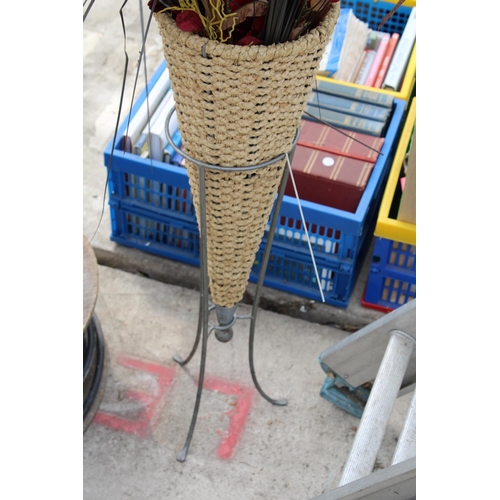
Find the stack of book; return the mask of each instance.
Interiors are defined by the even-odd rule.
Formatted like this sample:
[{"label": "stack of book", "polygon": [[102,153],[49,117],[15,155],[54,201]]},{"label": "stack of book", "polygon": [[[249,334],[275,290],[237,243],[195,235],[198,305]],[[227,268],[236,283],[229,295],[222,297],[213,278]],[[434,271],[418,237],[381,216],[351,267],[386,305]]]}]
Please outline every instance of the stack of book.
[{"label": "stack of book", "polygon": [[322,80],[318,79],[313,90],[309,96],[305,111],[304,118],[312,120],[325,122],[332,126],[379,137],[384,136],[389,123],[394,102],[394,96],[374,91],[361,89],[337,83],[332,80]]},{"label": "stack of book", "polygon": [[[328,140],[329,135],[333,136],[336,132],[329,127],[303,120],[301,130],[302,142],[300,139],[295,149],[291,166],[299,199],[313,202],[348,212],[355,213],[373,169],[377,154],[373,155],[373,151],[366,148],[361,147],[351,139],[338,133],[332,141]],[[358,133],[353,135],[358,139],[379,148],[382,146],[384,139],[367,136]],[[285,190],[286,195],[295,197],[295,191],[290,177]]]},{"label": "stack of book", "polygon": [[[384,142],[384,138],[392,116],[395,96],[369,90],[359,89],[331,81],[319,80],[315,90],[311,93],[305,113],[301,121],[301,130],[291,165],[299,198],[352,213],[356,211]],[[293,185],[290,178],[284,194],[295,196]]]},{"label": "stack of book", "polygon": [[396,33],[390,34],[370,29],[368,25],[355,17],[351,8],[341,8],[341,13],[331,41],[326,49],[320,65],[318,74],[337,80],[371,87],[398,91],[402,83],[416,38],[416,7],[413,7],[402,34]]},{"label": "stack of book", "polygon": [[[175,165],[184,165],[184,159],[168,142],[166,132],[166,118],[175,105],[173,91],[170,85],[170,80],[168,67],[163,72],[149,94],[148,98],[144,101],[138,111],[130,122],[122,138],[122,147],[123,151],[135,154],[143,158],[147,158]],[[178,125],[176,113],[174,110],[168,125],[168,131],[174,143],[178,148],[182,148],[182,140]]]}]

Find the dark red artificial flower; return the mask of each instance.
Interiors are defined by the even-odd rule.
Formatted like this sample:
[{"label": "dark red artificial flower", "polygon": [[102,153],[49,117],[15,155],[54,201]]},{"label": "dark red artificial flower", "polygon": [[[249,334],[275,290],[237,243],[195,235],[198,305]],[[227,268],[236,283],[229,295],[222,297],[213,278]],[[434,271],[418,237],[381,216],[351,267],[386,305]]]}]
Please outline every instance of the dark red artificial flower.
[{"label": "dark red artificial flower", "polygon": [[234,44],[237,45],[244,46],[251,45],[260,45],[264,42],[258,38],[254,36],[250,35],[246,35],[240,39]]},{"label": "dark red artificial flower", "polygon": [[150,9],[152,9],[154,4],[154,12],[158,12],[165,9],[167,6],[162,3],[161,0],[156,0],[156,4],[155,5],[155,0],[149,0],[148,4],[147,4]]},{"label": "dark red artificial flower", "polygon": [[194,33],[198,33],[204,30],[203,24],[198,14],[193,11],[188,10],[179,12],[175,20],[178,27],[183,31]]},{"label": "dark red artificial flower", "polygon": [[233,12],[239,8],[240,7],[249,3],[253,1],[254,0],[230,0],[229,5],[231,12]]}]

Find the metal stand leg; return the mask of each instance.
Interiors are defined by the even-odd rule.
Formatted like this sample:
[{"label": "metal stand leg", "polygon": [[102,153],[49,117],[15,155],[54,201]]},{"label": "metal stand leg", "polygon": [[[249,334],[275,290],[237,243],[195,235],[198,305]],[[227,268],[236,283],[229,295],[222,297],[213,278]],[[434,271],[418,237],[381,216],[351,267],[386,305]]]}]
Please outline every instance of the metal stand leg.
[{"label": "metal stand leg", "polygon": [[205,170],[199,165],[200,213],[200,274],[201,278],[200,301],[200,316],[202,324],[202,348],[198,384],[195,405],[188,434],[185,445],[177,457],[177,461],[184,462],[192,439],[199,409],[204,379],[205,368],[208,337],[212,330],[208,328],[208,318],[209,308],[208,304],[209,294],[207,267],[207,249],[206,226],[205,184]]},{"label": "metal stand leg", "polygon": [[261,265],[253,303],[249,340],[249,362],[251,375],[255,386],[259,393],[268,401],[275,405],[282,406],[287,405],[287,399],[272,399],[263,391],[258,382],[256,377],[254,365],[254,341],[255,327],[260,297],[261,288],[262,288],[266,272],[275,232],[280,209],[286,186],[288,177],[288,170],[285,166],[283,175],[276,200],[270,229],[268,233],[268,237]]}]

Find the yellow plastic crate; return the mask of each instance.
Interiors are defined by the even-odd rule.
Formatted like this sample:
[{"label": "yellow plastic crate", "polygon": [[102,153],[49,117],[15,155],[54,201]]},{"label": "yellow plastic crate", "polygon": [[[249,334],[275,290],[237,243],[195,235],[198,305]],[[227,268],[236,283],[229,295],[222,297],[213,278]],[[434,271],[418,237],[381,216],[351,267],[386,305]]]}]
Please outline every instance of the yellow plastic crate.
[{"label": "yellow plastic crate", "polygon": [[404,160],[416,121],[416,96],[412,100],[401,135],[399,142],[383,195],[375,229],[374,235],[380,237],[412,245],[416,245],[416,225],[397,220],[389,217],[390,210],[395,194],[397,185],[400,180],[400,175]]},{"label": "yellow plastic crate", "polygon": [[[358,89],[374,91],[379,93],[391,95],[397,98],[409,102],[416,82],[416,44],[415,42],[406,70],[402,85],[399,91],[395,91],[370,87],[341,81],[321,76],[317,76],[318,80],[330,81]],[[354,7],[353,11],[356,16],[364,21],[369,23],[373,30],[377,28],[382,14],[389,13],[391,9],[397,2],[397,0],[386,0],[382,2],[377,0],[370,0],[348,1],[341,0],[342,7]],[[416,0],[406,0],[399,9],[416,7]],[[356,6],[360,9],[359,14],[356,10]]]},{"label": "yellow plastic crate", "polygon": [[416,97],[412,99],[383,195],[374,233],[374,245],[370,265],[370,270],[361,303],[366,307],[388,312],[416,298],[416,224],[408,223],[389,217],[397,212],[399,206],[401,190],[399,186],[403,164],[410,142],[416,121]]}]

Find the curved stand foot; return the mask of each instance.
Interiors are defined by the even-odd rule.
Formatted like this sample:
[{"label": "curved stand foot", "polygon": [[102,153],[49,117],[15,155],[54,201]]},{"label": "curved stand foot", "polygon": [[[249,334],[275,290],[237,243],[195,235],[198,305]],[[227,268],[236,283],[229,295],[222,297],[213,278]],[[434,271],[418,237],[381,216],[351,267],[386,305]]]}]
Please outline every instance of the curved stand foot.
[{"label": "curved stand foot", "polygon": [[254,365],[254,341],[255,325],[260,299],[260,295],[264,280],[273,240],[276,229],[278,217],[284,194],[288,178],[289,170],[285,168],[278,192],[278,196],[276,201],[265,248],[262,260],[255,293],[252,311],[249,340],[249,360],[251,375],[256,388],[262,397],[274,405],[281,406],[287,405],[287,399],[274,399],[270,397],[263,391],[258,382],[256,377]]},{"label": "curved stand foot", "polygon": [[181,356],[179,354],[175,354],[173,357],[173,360],[180,365],[182,366],[187,363],[186,362],[182,360]]},{"label": "curved stand foot", "polygon": [[256,320],[252,319],[251,326],[249,341],[249,360],[251,376],[255,386],[257,390],[261,395],[265,399],[272,404],[278,406],[286,406],[288,402],[285,398],[278,399],[274,399],[267,395],[263,390],[257,380],[255,372],[254,363],[253,347],[254,337],[255,321]]},{"label": "curved stand foot", "polygon": [[181,366],[185,366],[192,358],[196,352],[199,342],[201,336],[202,326],[203,321],[202,320],[202,295],[200,295],[199,316],[198,324],[197,328],[197,332],[194,344],[190,353],[184,361],[178,353],[173,356],[173,360]]},{"label": "curved stand foot", "polygon": [[182,462],[184,462],[185,461],[187,456],[188,446],[185,446],[177,456],[177,461]]}]

